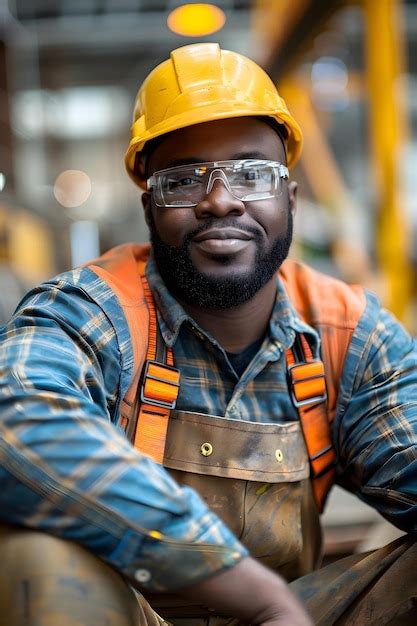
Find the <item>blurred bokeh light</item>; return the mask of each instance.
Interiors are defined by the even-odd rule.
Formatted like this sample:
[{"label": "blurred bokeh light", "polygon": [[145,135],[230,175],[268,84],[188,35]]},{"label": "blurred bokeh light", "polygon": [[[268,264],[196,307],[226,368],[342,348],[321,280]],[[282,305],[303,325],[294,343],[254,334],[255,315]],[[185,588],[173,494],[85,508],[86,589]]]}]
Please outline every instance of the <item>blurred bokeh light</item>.
[{"label": "blurred bokeh light", "polygon": [[332,57],[321,57],[312,64],[311,74],[312,88],[312,95],[315,102],[318,107],[324,110],[333,111],[340,111],[348,106],[349,101],[347,89],[348,83],[348,71],[344,62],[338,58]]},{"label": "blurred bokeh light", "polygon": [[174,9],[169,15],[167,21],[168,27],[177,34],[189,37],[198,37],[212,34],[220,30],[224,26],[226,19],[225,13],[218,7],[211,4],[199,3],[193,4],[184,4]]},{"label": "blurred bokeh light", "polygon": [[91,193],[91,181],[89,177],[85,172],[78,170],[68,170],[63,172],[56,178],[54,186],[54,193],[55,197],[60,204],[67,208],[72,208],[80,206],[88,199]]}]

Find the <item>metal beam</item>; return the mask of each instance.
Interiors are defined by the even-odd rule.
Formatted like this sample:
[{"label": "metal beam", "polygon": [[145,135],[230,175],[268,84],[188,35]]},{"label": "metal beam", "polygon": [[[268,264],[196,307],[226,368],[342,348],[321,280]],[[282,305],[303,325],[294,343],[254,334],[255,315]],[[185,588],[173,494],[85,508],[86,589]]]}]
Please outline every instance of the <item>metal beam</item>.
[{"label": "metal beam", "polygon": [[279,80],[285,74],[291,71],[298,62],[300,58],[310,46],[312,41],[329,18],[344,4],[347,0],[293,0],[283,3],[272,0],[258,0],[255,6],[255,11],[261,11],[261,22],[255,20],[254,25],[256,30],[261,23],[265,24],[269,23],[266,36],[271,38],[264,57],[261,61],[265,68],[274,80]]}]

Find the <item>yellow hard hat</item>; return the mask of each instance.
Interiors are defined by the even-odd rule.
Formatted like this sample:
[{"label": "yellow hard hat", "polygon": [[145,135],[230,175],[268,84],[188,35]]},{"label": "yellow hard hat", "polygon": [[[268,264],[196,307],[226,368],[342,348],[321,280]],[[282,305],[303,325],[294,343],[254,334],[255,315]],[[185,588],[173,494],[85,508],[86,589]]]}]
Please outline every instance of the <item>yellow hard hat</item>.
[{"label": "yellow hard hat", "polygon": [[170,58],[159,65],[147,76],[140,88],[136,98],[131,133],[131,140],[125,156],[125,162],[128,173],[136,183],[145,189],[146,181],[138,172],[134,172],[136,155],[141,152],[148,141],[172,131],[203,122],[246,116],[269,116],[284,126],[287,132],[286,146],[288,167],[292,167],[298,159],[302,144],[302,133],[300,127],[290,114],[283,99],[279,95],[275,86],[267,74],[254,62],[248,58],[232,51],[222,50],[217,43],[199,43],[185,46],[171,52]]}]

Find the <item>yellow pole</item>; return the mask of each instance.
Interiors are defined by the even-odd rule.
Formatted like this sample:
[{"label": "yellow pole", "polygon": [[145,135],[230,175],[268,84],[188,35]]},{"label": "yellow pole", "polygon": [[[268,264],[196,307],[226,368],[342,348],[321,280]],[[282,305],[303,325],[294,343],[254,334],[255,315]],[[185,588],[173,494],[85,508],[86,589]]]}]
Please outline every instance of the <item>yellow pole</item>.
[{"label": "yellow pole", "polygon": [[386,304],[400,319],[404,318],[411,298],[412,274],[410,259],[410,247],[405,216],[402,210],[403,203],[400,190],[401,182],[402,161],[406,122],[405,104],[400,92],[402,86],[404,50],[403,32],[400,20],[403,0],[362,0],[366,22],[366,38],[367,75],[369,88],[369,114],[372,152],[376,181],[378,212],[377,239],[376,243],[379,264],[385,278],[387,298]]}]

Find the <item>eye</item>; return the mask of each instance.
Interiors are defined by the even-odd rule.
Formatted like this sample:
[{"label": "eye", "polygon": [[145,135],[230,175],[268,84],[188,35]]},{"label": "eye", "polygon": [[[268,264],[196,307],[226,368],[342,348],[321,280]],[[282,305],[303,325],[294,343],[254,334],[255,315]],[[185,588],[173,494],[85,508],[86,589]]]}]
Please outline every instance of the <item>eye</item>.
[{"label": "eye", "polygon": [[260,174],[258,170],[256,169],[247,169],[245,170],[241,170],[235,173],[234,178],[235,182],[241,183],[245,183],[249,181],[255,181],[259,179],[260,178]]},{"label": "eye", "polygon": [[198,180],[191,177],[185,177],[178,181],[178,185],[181,186],[188,186],[199,182]]},{"label": "eye", "polygon": [[192,177],[184,177],[180,179],[171,179],[167,180],[167,190],[172,191],[176,189],[193,185],[198,184],[201,182],[197,179]]}]

